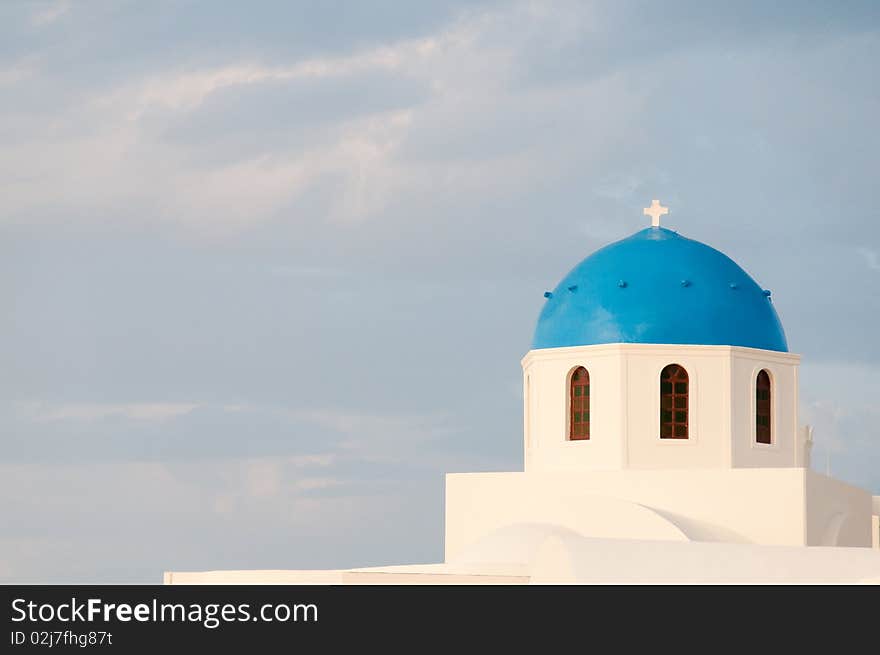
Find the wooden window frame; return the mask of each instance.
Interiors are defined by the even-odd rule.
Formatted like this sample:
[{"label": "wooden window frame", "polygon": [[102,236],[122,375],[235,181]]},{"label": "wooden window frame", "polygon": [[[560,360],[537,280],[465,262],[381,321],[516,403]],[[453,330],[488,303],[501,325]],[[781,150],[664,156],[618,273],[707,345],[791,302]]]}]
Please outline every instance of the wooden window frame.
[{"label": "wooden window frame", "polygon": [[666,440],[688,440],[690,436],[689,424],[690,412],[690,377],[684,366],[675,363],[665,366],[660,372],[660,409],[659,413],[660,425],[660,438]]},{"label": "wooden window frame", "polygon": [[591,437],[590,431],[591,407],[590,380],[589,371],[584,366],[579,366],[570,373],[568,388],[569,407],[568,426],[568,441],[588,441]]},{"label": "wooden window frame", "polygon": [[772,399],[773,391],[772,377],[767,369],[761,369],[756,376],[755,389],[755,410],[754,414],[755,426],[755,443],[763,445],[773,445],[773,437]]}]

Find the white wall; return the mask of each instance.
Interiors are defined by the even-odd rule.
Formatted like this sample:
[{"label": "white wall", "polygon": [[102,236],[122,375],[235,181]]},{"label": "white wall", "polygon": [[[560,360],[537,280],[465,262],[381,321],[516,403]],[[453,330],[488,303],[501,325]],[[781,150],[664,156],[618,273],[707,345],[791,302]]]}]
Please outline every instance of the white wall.
[{"label": "white wall", "polygon": [[[802,440],[798,425],[798,356],[753,349],[739,348],[732,351],[732,383],[731,390],[732,412],[732,466],[741,467],[771,466],[777,467],[802,465],[804,457]],[[755,423],[757,374],[765,369],[771,377],[771,445],[757,443]]]},{"label": "white wall", "polygon": [[[499,528],[518,523],[541,523],[561,526],[583,535],[608,538],[713,541],[784,545],[826,545],[871,547],[872,496],[865,491],[802,468],[773,468],[634,470],[577,472],[489,473],[452,474],[446,475],[446,559]],[[837,515],[843,515],[846,519],[834,524]]]},{"label": "white wall", "polygon": [[[524,447],[525,471],[615,470],[625,468],[658,468],[779,467],[800,465],[797,417],[797,379],[798,355],[726,346],[681,346],[638,344],[612,344],[608,345],[532,350],[523,358],[524,408]],[[680,363],[689,374],[689,439],[659,439],[660,372],[667,364]],[[580,365],[590,372],[591,402],[591,438],[587,441],[568,441],[568,381],[571,372]],[[767,445],[755,443],[755,381],[759,370],[767,369],[772,380],[773,444]]]},{"label": "white wall", "polygon": [[[626,429],[624,435],[627,457],[625,465],[631,468],[716,468],[730,465],[727,445],[730,440],[729,379],[730,352],[728,348],[710,348],[698,346],[650,346],[646,348],[626,348],[623,352],[627,370]],[[689,439],[660,439],[660,374],[664,367],[674,363],[684,367],[689,377]]]},{"label": "white wall", "polygon": [[[670,539],[682,532],[688,539],[798,545],[805,545],[804,469],[719,469],[633,470],[578,472],[500,473],[450,474],[446,476],[446,558],[496,529],[515,523],[549,523],[562,526],[588,536],[652,539]],[[637,504],[668,521],[678,529],[660,528],[657,522],[633,511],[614,513],[592,509],[598,497]],[[609,509],[613,504],[602,501]]]},{"label": "white wall", "polygon": [[[616,348],[562,348],[545,351],[532,351],[530,362],[524,364],[524,400],[528,419],[524,427],[525,470],[565,469],[572,470],[621,468],[623,458],[623,443],[620,437],[623,430],[623,399],[625,395],[622,380],[622,360]],[[568,381],[572,372],[578,365],[587,368],[590,375],[591,438],[587,440],[568,441]]]}]

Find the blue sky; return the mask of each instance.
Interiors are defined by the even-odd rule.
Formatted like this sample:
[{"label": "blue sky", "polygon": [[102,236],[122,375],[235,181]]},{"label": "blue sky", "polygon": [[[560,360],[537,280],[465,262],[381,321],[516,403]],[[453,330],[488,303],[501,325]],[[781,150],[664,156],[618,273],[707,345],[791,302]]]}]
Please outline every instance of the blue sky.
[{"label": "blue sky", "polygon": [[656,196],[672,209],[663,223],[727,252],[772,293],[793,350],[802,354],[801,419],[816,425],[816,466],[880,493],[880,344],[880,247],[876,187],[880,148],[879,11],[876,3],[566,2],[411,3],[11,2],[0,4],[0,499],[0,582],[159,582],[163,570],[336,567],[441,560],[443,472],[521,468],[521,382],[519,365],[547,290],[591,250],[645,226],[641,210]]}]

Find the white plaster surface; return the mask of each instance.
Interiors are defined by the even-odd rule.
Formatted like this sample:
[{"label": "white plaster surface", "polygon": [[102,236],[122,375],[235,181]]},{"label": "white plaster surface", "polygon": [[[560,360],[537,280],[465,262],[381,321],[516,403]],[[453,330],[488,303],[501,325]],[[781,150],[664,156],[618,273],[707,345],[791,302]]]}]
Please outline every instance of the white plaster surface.
[{"label": "white plaster surface", "polygon": [[[804,438],[797,421],[799,355],[728,346],[683,346],[640,344],[615,344],[532,350],[522,360],[524,380],[524,455],[526,471],[598,470],[640,468],[795,467],[804,465],[805,453]],[[660,373],[665,366],[675,363],[685,367],[689,376],[689,439],[660,439]],[[581,365],[590,372],[590,440],[568,440],[569,395],[568,384],[571,372]],[[759,370],[767,370],[772,380],[772,444],[757,444],[755,437],[755,383]]]}]

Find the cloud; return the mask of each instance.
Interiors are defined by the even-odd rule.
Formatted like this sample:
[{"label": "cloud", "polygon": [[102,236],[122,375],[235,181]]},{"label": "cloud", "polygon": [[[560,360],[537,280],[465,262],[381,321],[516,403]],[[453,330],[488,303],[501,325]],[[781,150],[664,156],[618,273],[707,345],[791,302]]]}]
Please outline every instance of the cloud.
[{"label": "cloud", "polygon": [[[476,192],[525,180],[543,167],[524,147],[520,114],[545,115],[549,107],[578,98],[511,96],[505,89],[520,36],[518,30],[534,20],[557,24],[548,12],[516,11],[510,16],[474,11],[435,34],[336,56],[309,57],[280,64],[237,62],[215,68],[154,74],[64,105],[53,112],[50,132],[35,122],[30,137],[0,160],[0,170],[8,172],[5,217],[43,212],[61,204],[87,220],[109,220],[133,205],[144,209],[142,220],[178,229],[229,237],[284,214],[296,215],[296,205],[314,191],[325,194],[325,215],[330,223],[355,223],[378,217],[401,192],[423,193],[440,181],[445,188]],[[297,102],[286,114],[314,101],[315,83],[331,81],[340,89],[351,88],[351,101],[330,98],[310,111],[317,117],[342,106],[355,110],[315,129],[307,123],[282,124],[259,140],[268,121],[249,122],[248,117],[275,103],[244,104],[227,115],[228,129],[215,130],[216,138],[200,145],[186,135],[200,132],[205,106],[211,100],[215,117],[221,106],[268,87],[286,91]],[[511,22],[513,43],[499,44],[499,23]],[[498,111],[502,104],[522,108],[509,115]],[[308,81],[307,96],[293,91]],[[217,148],[225,143],[232,149],[226,155]],[[48,186],[56,191],[49,197],[42,191]],[[250,138],[228,139],[238,132]],[[453,156],[442,162],[444,148]],[[294,133],[308,134],[291,142]]]},{"label": "cloud", "polygon": [[[0,537],[0,578],[4,583],[131,582],[159,583],[164,570],[186,570],[260,568],[327,568],[434,559],[440,555],[440,497],[406,481],[391,481],[379,490],[367,482],[348,482],[340,488],[334,476],[310,476],[284,458],[243,458],[220,462],[202,461],[172,465],[157,463],[105,463],[38,465],[0,465],[0,494],[4,498],[3,523],[16,529]],[[408,529],[417,531],[421,547],[396,547],[392,542],[394,516],[410,515],[418,508],[418,515],[408,522]],[[335,545],[344,542],[357,546],[349,555],[340,557]],[[323,492],[333,487],[339,488],[332,496]],[[46,493],[53,488],[64,493]]]},{"label": "cloud", "polygon": [[57,0],[31,14],[31,24],[38,27],[42,27],[55,22],[66,15],[72,6],[70,0]]},{"label": "cloud", "polygon": [[285,465],[300,467],[327,467],[337,463],[337,456],[388,462],[399,462],[433,440],[456,432],[448,419],[441,415],[395,414],[371,414],[354,410],[303,408],[267,405],[196,403],[58,403],[29,401],[5,404],[0,421],[2,461],[91,461],[114,460],[152,461],[182,461],[207,458],[282,456]]},{"label": "cloud", "polygon": [[121,404],[100,404],[96,403],[86,404],[68,403],[48,407],[39,403],[26,403],[23,408],[24,412],[30,415],[35,422],[57,421],[92,421],[116,417],[120,417],[137,421],[162,421],[188,414],[199,405],[190,403],[143,403]]}]

